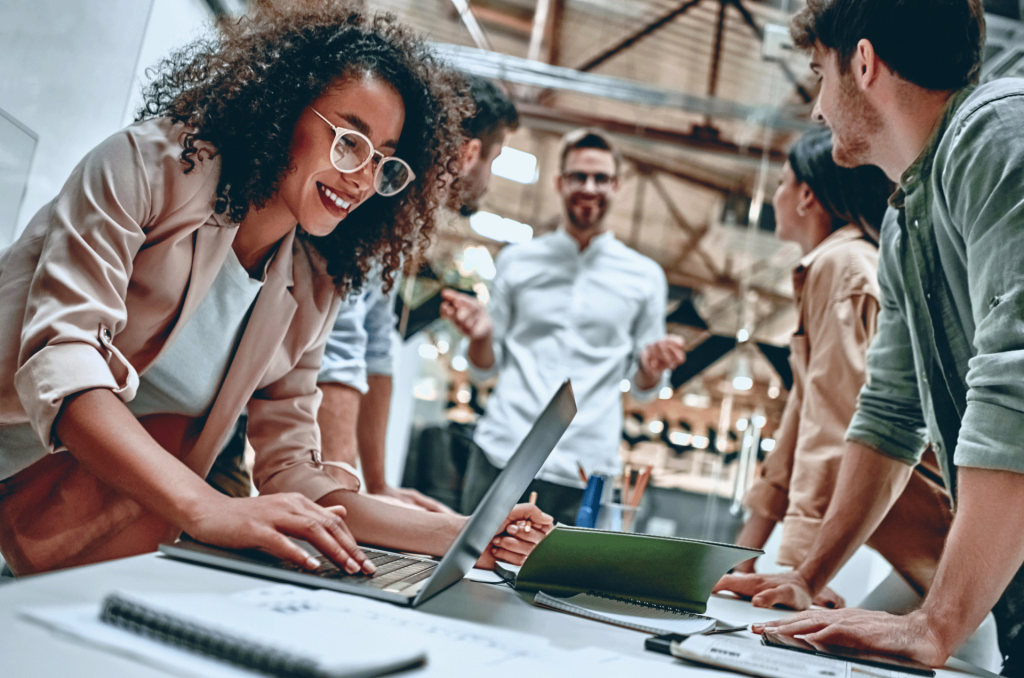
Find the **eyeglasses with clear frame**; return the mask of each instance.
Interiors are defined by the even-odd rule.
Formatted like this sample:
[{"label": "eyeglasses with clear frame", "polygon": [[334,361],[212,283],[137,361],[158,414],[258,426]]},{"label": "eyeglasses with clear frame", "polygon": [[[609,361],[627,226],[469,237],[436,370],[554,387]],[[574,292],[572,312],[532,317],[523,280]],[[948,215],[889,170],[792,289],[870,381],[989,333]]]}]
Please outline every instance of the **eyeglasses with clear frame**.
[{"label": "eyeglasses with clear frame", "polygon": [[562,174],[562,178],[566,185],[571,189],[578,189],[586,186],[589,179],[593,178],[594,185],[597,190],[602,192],[609,191],[614,186],[618,179],[617,176],[600,173],[593,174],[582,172],[568,172]]},{"label": "eyeglasses with clear frame", "polygon": [[372,160],[374,164],[374,190],[382,196],[393,196],[400,192],[415,179],[415,174],[406,162],[394,156],[386,156],[374,148],[372,142],[364,135],[358,131],[335,126],[325,117],[314,109],[310,109],[335,131],[335,139],[331,148],[331,162],[337,170],[343,173],[354,173],[360,171]]}]

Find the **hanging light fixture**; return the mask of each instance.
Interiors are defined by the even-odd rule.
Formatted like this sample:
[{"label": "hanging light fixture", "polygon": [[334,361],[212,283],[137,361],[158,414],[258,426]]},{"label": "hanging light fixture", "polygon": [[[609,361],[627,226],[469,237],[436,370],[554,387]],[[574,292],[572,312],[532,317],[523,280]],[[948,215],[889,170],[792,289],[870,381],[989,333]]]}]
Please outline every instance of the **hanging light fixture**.
[{"label": "hanging light fixture", "polygon": [[736,359],[732,382],[733,388],[738,391],[749,391],[753,386],[753,381],[749,357],[744,354],[739,354]]}]

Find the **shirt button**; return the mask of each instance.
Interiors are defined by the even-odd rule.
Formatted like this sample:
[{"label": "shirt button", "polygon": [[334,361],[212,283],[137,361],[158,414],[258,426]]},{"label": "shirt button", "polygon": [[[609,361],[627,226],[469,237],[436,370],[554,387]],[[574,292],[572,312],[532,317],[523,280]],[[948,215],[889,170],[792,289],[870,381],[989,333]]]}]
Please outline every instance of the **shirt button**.
[{"label": "shirt button", "polygon": [[914,221],[914,225],[916,229],[917,228],[919,227],[919,222],[916,218]]}]

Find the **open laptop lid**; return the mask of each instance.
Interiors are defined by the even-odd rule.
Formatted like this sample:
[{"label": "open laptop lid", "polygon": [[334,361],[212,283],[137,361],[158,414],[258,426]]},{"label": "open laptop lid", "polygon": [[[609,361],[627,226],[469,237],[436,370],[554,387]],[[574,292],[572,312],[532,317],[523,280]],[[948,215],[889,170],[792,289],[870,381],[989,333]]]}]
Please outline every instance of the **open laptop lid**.
[{"label": "open laptop lid", "polygon": [[494,482],[425,585],[417,594],[412,604],[414,607],[463,578],[484,552],[513,507],[526,490],[574,418],[577,409],[570,381],[566,380],[551,399],[498,477]]}]

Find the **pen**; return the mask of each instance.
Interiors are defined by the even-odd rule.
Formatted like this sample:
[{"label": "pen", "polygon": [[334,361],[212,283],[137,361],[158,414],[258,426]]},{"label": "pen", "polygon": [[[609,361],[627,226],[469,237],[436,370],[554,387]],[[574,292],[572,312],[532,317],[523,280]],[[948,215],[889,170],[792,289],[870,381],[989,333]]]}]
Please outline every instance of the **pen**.
[{"label": "pen", "polygon": [[583,483],[586,484],[588,481],[588,477],[584,469],[579,461],[577,461],[577,466],[580,477]]},{"label": "pen", "polygon": [[647,465],[639,477],[636,485],[633,491],[630,503],[631,506],[636,507],[638,506],[650,477],[652,470],[652,465]]},{"label": "pen", "polygon": [[[523,531],[527,533],[531,532],[531,528],[532,524],[530,520],[520,520],[516,522],[516,527],[523,529]],[[537,491],[531,491],[529,498],[527,503],[536,506],[537,495]]]},{"label": "pen", "polygon": [[622,486],[620,494],[620,503],[624,505],[629,504],[630,492],[629,484],[632,471],[630,464],[626,463],[624,466],[622,481]]}]

